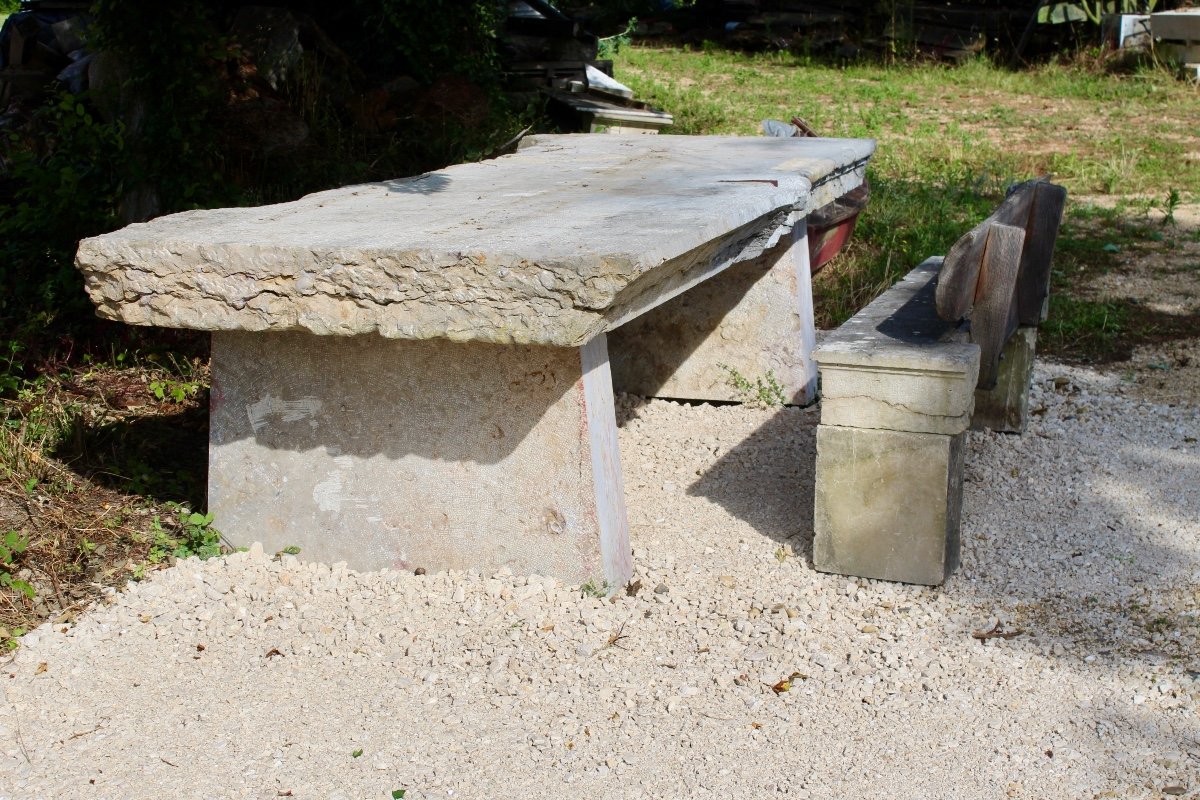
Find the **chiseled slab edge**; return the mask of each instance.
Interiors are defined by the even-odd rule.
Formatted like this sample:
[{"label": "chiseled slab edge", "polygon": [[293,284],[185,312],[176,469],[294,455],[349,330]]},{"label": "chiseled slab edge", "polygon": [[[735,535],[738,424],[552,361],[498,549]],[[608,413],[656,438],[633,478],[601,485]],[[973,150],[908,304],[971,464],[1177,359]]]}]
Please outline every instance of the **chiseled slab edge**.
[{"label": "chiseled slab edge", "polygon": [[[100,316],[136,324],[215,330],[303,330],[322,335],[378,334],[393,338],[578,346],[632,314],[640,313],[740,259],[741,255],[706,261],[700,254],[744,237],[743,226],[769,220],[808,203],[809,174],[828,185],[828,194],[856,181],[875,144],[866,140],[811,140],[783,145],[726,137],[673,137],[664,145],[634,145],[622,137],[546,137],[528,152],[484,164],[460,165],[416,178],[322,192],[292,203],[260,208],[186,212],[83,241],[76,260]],[[553,178],[527,207],[477,226],[467,215],[441,215],[450,195],[440,187],[453,186],[457,196],[494,200],[475,213],[486,214],[504,206],[530,166]],[[650,214],[658,225],[632,227],[634,242],[599,223],[609,218],[588,180],[611,192],[603,200],[635,219]],[[432,224],[431,239],[402,233],[394,224],[398,211],[416,214],[413,231]],[[423,203],[397,200],[405,195],[427,194]],[[713,186],[728,185],[714,206]],[[572,210],[586,197],[582,218]]]},{"label": "chiseled slab edge", "polygon": [[[577,347],[665,302],[733,264],[758,256],[791,229],[789,204],[731,230],[697,248],[631,277],[620,291],[595,308],[570,304],[580,295],[562,284],[581,280],[579,272],[561,263],[553,273],[545,270],[523,286],[470,285],[475,267],[468,256],[460,276],[454,268],[445,268],[438,281],[448,287],[407,301],[377,296],[388,287],[341,287],[346,293],[340,296],[296,289],[309,273],[328,269],[339,257],[304,265],[314,254],[297,254],[297,277],[224,279],[203,273],[203,252],[174,252],[173,276],[131,268],[142,256],[109,242],[101,257],[86,239],[77,255],[77,266],[86,274],[87,288],[99,316],[131,324],[216,331],[305,331],[318,335],[345,336],[376,333],[385,338],[421,340],[439,338],[460,342]],[[246,253],[247,260],[285,260],[293,253]],[[244,293],[231,301],[226,288],[235,283],[247,284]],[[131,267],[121,272],[105,271],[115,262]],[[194,260],[197,267],[189,273],[184,266]],[[343,254],[340,267],[352,258]]]},{"label": "chiseled slab edge", "polygon": [[[822,388],[821,420],[823,424],[858,428],[952,435],[960,433],[969,427],[974,409],[976,374],[932,369],[912,369],[874,368],[857,365],[844,367],[825,364],[821,366]],[[976,364],[979,350],[976,345],[967,345],[975,349]]]}]

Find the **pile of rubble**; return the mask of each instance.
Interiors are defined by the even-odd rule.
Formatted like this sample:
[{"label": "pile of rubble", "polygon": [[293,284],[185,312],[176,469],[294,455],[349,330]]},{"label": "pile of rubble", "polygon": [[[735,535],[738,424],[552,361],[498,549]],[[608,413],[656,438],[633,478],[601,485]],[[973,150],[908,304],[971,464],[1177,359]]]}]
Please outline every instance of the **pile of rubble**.
[{"label": "pile of rubble", "polygon": [[506,76],[506,90],[519,106],[542,95],[549,99],[548,111],[560,129],[571,131],[602,131],[628,133],[656,133],[674,123],[671,115],[651,108],[646,103],[635,100],[633,91],[613,78],[612,61],[599,58],[600,42],[580,21],[542,0],[516,0],[508,4],[508,13],[501,35],[500,49]]},{"label": "pile of rubble", "polygon": [[37,10],[22,11],[9,17],[0,32],[0,108],[40,95],[49,82],[56,80],[75,94],[89,86],[89,72],[93,71],[94,54],[85,48],[85,33],[87,25],[87,2],[40,3]]}]

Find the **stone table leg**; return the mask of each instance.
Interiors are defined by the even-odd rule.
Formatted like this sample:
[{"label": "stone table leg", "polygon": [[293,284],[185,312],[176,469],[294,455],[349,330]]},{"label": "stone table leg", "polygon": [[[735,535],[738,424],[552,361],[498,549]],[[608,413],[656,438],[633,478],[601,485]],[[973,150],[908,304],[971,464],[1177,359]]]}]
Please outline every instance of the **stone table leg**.
[{"label": "stone table leg", "polygon": [[639,395],[701,400],[742,401],[749,399],[738,378],[768,387],[777,383],[782,402],[803,405],[816,399],[816,368],[811,356],[815,338],[806,220],[793,214],[791,231],[774,247],[753,258],[739,263],[609,333],[615,389]]},{"label": "stone table leg", "polygon": [[276,333],[221,332],[213,335],[209,499],[216,526],[236,546],[261,540],[270,553],[295,545],[303,558],[328,562],[344,561],[355,569],[477,569],[487,572],[506,565],[518,573],[549,574],[573,583],[594,579],[622,586],[632,569],[605,335],[578,349],[382,339],[376,336],[324,337],[300,332]]}]

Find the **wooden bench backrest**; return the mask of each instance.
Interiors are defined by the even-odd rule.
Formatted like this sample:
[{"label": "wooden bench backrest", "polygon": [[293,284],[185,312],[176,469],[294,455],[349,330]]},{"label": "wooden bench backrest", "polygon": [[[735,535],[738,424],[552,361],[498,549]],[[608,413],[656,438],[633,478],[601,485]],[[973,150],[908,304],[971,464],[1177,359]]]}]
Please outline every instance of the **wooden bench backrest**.
[{"label": "wooden bench backrest", "polygon": [[996,381],[1001,350],[1018,325],[1036,325],[1045,318],[1053,251],[1066,197],[1066,189],[1042,179],[1013,186],[1004,202],[986,219],[956,242],[947,255],[940,273],[936,293],[937,314],[944,320],[956,322],[969,317],[971,321],[971,340],[981,346],[979,388],[992,388]]}]

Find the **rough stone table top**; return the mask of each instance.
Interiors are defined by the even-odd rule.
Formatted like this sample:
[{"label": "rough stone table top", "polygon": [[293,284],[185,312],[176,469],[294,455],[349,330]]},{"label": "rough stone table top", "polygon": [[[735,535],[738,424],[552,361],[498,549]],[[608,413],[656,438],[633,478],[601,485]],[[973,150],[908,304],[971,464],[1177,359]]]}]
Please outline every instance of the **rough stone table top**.
[{"label": "rough stone table top", "polygon": [[870,140],[663,136],[633,137],[586,135],[533,136],[517,153],[481,163],[454,166],[417,177],[346,187],[271,206],[183,212],[82,241],[76,259],[99,315],[135,324],[214,330],[307,330],[324,336],[379,332],[383,337],[577,346],[773,243],[789,226],[793,211],[807,212],[859,185],[875,144]]}]

